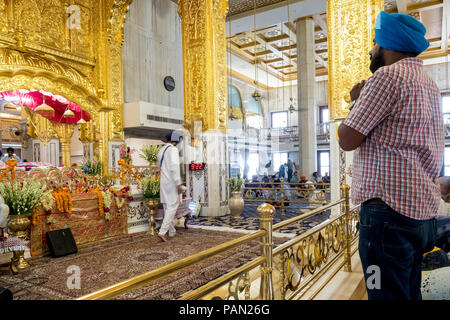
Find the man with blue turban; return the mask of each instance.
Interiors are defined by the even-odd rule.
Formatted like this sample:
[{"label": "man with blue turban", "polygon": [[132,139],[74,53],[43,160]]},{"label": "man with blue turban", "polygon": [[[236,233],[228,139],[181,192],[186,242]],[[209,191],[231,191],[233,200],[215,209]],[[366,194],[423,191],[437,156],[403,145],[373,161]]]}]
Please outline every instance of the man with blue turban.
[{"label": "man with blue turban", "polygon": [[180,201],[179,195],[184,191],[180,174],[180,164],[179,153],[176,145],[181,141],[182,137],[180,133],[173,131],[165,136],[167,142],[159,152],[157,158],[159,169],[161,174],[160,181],[160,201],[163,205],[164,211],[164,217],[159,231],[158,236],[163,242],[167,241],[166,234],[170,237],[174,237],[176,233],[175,224],[175,217]]},{"label": "man with blue turban", "polygon": [[416,57],[430,46],[425,37],[426,29],[421,22],[406,14],[389,14],[381,11],[376,20],[374,47],[370,52],[372,77],[356,85],[350,92],[352,102],[350,112],[339,128],[339,144],[344,151],[354,150],[351,197],[354,204],[361,204],[359,227],[359,252],[366,280],[366,286],[369,300],[421,300],[421,266],[423,255],[434,247],[436,228],[436,220],[441,196],[438,179],[441,168],[444,149],[444,127],[440,92],[436,84],[424,70],[422,61]]}]

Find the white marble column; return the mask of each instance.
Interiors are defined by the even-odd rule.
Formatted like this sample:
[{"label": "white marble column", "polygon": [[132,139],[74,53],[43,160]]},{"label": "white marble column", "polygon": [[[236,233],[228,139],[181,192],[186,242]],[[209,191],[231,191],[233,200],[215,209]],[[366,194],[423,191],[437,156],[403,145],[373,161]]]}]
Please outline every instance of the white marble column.
[{"label": "white marble column", "polygon": [[187,162],[193,161],[196,163],[205,163],[205,170],[197,171],[186,170],[187,196],[193,200],[201,204],[200,216],[223,216],[229,213],[228,203],[229,193],[229,188],[225,181],[228,176],[229,159],[228,158],[227,135],[216,131],[208,131],[195,136],[196,146],[189,146],[190,152],[186,159]]},{"label": "white marble column", "polygon": [[315,86],[315,58],[314,35],[314,23],[312,17],[299,19],[296,23],[297,43],[297,61],[298,69],[297,73],[298,85],[298,94],[299,110],[298,114],[299,132],[299,158],[301,172],[309,176],[317,169],[317,153],[316,130],[316,109]]}]

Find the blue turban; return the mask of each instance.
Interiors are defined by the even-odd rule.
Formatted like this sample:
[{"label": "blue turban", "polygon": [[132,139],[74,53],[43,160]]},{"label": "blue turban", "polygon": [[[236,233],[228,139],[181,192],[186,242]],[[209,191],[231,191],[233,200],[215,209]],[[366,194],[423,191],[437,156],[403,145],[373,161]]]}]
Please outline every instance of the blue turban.
[{"label": "blue turban", "polygon": [[406,14],[397,13],[389,14],[381,10],[376,20],[375,29],[375,41],[382,47],[388,50],[411,53],[415,53],[418,55],[427,49],[430,43],[425,39],[426,29],[424,25],[419,21],[411,16]]}]

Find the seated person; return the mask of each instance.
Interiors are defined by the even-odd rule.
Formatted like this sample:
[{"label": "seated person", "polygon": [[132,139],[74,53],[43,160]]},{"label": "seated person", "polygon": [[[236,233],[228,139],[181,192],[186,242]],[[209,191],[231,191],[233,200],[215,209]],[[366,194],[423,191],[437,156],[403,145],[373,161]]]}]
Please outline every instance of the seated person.
[{"label": "seated person", "polygon": [[7,154],[3,156],[0,160],[0,161],[5,162],[9,160],[16,160],[17,162],[21,162],[21,159],[14,153],[14,149],[10,147],[8,147],[7,150]]},{"label": "seated person", "polygon": [[298,196],[298,193],[296,189],[298,186],[299,181],[300,183],[300,178],[299,178],[297,170],[296,172],[295,170],[290,181],[292,184],[290,186],[291,190],[290,195],[291,197]]},{"label": "seated person", "polygon": [[304,198],[308,198],[311,194],[311,190],[315,189],[313,182],[312,182],[308,180],[306,175],[305,174],[301,174],[299,184],[299,190],[300,196]]},{"label": "seated person", "polygon": [[293,174],[293,175],[290,182],[293,183],[299,183],[300,181],[300,179],[296,170]]},{"label": "seated person", "polygon": [[322,189],[325,187],[322,185],[323,181],[322,177],[320,173],[321,172],[314,172],[312,175],[312,182],[315,184],[320,184],[315,187],[318,189]]}]

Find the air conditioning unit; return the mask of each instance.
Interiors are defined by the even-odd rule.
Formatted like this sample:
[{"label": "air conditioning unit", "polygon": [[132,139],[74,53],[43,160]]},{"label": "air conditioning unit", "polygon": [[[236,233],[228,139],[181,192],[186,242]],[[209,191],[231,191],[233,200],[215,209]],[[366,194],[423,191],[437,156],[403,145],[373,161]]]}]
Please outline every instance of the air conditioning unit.
[{"label": "air conditioning unit", "polygon": [[140,102],[124,103],[124,125],[125,133],[131,133],[132,135],[151,136],[157,137],[166,132],[174,130],[182,130],[182,123],[184,119],[184,112],[183,108],[179,108],[160,105],[139,101]]}]

